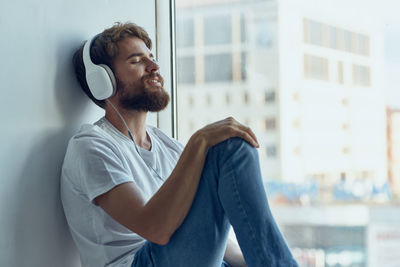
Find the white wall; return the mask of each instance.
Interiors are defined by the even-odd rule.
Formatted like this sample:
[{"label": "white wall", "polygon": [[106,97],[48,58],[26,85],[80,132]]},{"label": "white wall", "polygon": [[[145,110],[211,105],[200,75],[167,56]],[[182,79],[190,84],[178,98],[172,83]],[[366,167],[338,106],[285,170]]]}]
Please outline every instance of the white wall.
[{"label": "white wall", "polygon": [[0,4],[0,34],[1,38],[0,59],[0,85],[2,100],[0,107],[1,124],[0,179],[0,266],[15,267],[34,266],[79,266],[79,257],[67,227],[59,197],[59,181],[60,169],[68,140],[83,122],[93,122],[104,113],[92,104],[80,90],[72,69],[71,58],[74,51],[85,39],[111,25],[116,21],[132,21],[146,28],[154,40],[155,33],[155,1],[125,0],[71,0],[67,1],[57,0],[26,1],[2,0]]}]

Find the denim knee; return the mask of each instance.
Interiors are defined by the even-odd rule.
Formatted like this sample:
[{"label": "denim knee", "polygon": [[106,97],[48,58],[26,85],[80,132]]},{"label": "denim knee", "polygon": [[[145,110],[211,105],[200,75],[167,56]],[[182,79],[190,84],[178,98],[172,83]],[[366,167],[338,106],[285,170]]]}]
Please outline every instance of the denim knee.
[{"label": "denim knee", "polygon": [[232,137],[214,146],[213,149],[217,150],[219,154],[220,153],[227,153],[230,155],[234,153],[240,152],[249,153],[254,153],[256,150],[253,146],[243,139],[239,137]]}]

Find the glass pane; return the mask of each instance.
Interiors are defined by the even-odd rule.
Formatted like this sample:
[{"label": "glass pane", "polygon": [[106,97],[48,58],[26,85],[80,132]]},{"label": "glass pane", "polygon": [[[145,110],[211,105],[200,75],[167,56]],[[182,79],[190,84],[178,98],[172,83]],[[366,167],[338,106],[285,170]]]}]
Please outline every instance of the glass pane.
[{"label": "glass pane", "polygon": [[311,267],[366,267],[397,266],[400,247],[400,93],[398,86],[400,82],[400,15],[400,2],[394,0],[368,1],[337,0],[333,2],[322,0],[294,1],[254,0],[176,0],[177,23],[178,137],[184,144],[194,132],[209,123],[231,116],[251,128],[256,134],[260,143],[259,153],[260,165],[265,186],[273,212],[300,266]]},{"label": "glass pane", "polygon": [[230,44],[232,40],[231,35],[231,25],[232,25],[230,16],[224,15],[216,16],[204,17],[204,41],[205,45],[229,44]]},{"label": "glass pane", "polygon": [[232,55],[230,54],[218,54],[214,55],[205,55],[205,82],[209,82],[232,81]]}]

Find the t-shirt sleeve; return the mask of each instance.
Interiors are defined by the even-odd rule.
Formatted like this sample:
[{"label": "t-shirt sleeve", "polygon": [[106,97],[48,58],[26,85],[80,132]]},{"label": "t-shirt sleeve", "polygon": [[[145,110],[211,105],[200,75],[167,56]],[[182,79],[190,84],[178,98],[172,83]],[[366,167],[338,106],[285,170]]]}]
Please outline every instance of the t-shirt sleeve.
[{"label": "t-shirt sleeve", "polygon": [[117,148],[117,147],[105,139],[99,138],[85,138],[81,140],[77,140],[75,146],[77,159],[76,174],[80,183],[83,193],[92,201],[98,196],[103,194],[120,184],[127,182],[133,182],[133,178],[124,161],[122,153]]}]

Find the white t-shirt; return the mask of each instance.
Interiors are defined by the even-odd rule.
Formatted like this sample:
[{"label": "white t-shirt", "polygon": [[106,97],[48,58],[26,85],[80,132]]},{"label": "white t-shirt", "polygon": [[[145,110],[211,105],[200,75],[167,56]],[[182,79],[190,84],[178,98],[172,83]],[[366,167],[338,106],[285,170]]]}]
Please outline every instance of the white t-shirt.
[{"label": "white t-shirt", "polygon": [[163,183],[163,179],[167,179],[175,166],[183,148],[181,144],[170,138],[155,127],[147,126],[146,130],[151,139],[152,147],[150,151],[138,147],[142,157],[138,154],[132,141],[118,130],[103,117],[93,125],[84,125],[77,134],[73,136],[69,142],[62,169],[61,180],[61,199],[72,236],[80,252],[83,267],[116,266],[130,266],[133,260],[134,254],[138,251],[145,241],[142,237],[131,231],[113,219],[100,207],[95,205],[93,201],[96,197],[125,182],[133,182],[141,190],[147,202]]}]

